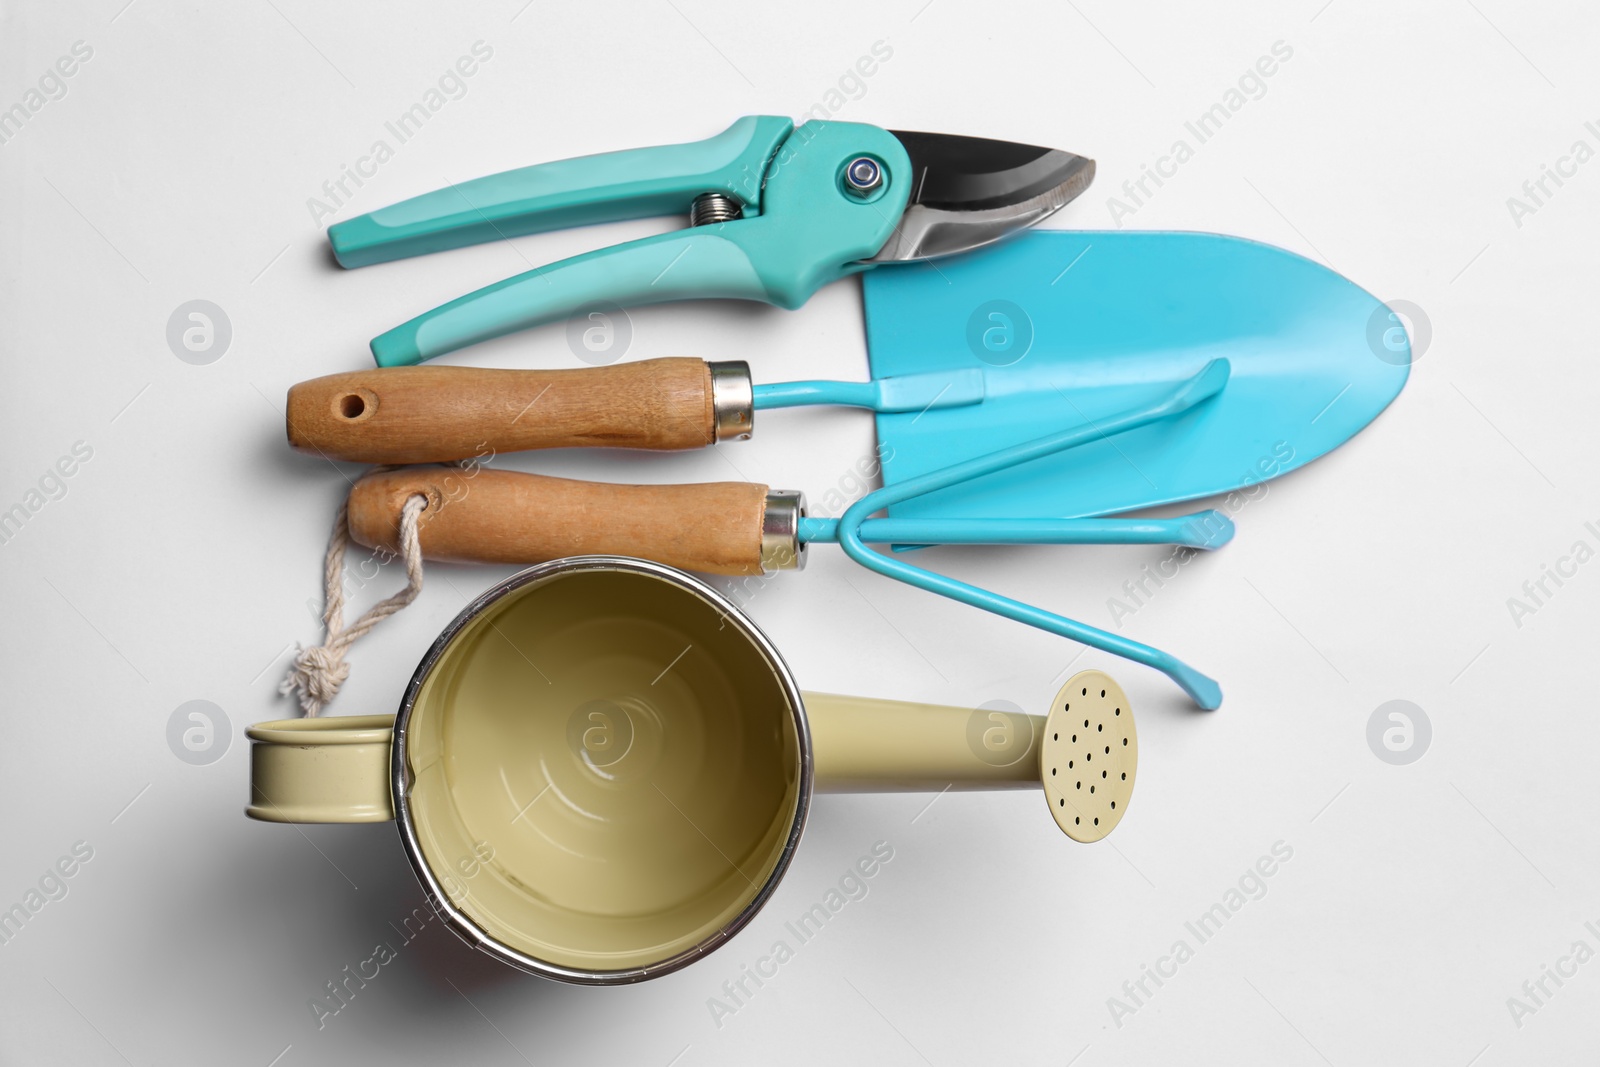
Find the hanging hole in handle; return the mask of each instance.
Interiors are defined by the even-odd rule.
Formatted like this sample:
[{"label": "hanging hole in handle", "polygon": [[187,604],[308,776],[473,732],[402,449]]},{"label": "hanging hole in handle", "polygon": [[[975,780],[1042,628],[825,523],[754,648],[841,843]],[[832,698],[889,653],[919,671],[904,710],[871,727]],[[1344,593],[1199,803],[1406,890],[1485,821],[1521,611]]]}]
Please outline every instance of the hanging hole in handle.
[{"label": "hanging hole in handle", "polygon": [[332,404],[335,415],[345,422],[361,422],[371,417],[378,409],[378,396],[367,388],[356,388],[335,397]]}]

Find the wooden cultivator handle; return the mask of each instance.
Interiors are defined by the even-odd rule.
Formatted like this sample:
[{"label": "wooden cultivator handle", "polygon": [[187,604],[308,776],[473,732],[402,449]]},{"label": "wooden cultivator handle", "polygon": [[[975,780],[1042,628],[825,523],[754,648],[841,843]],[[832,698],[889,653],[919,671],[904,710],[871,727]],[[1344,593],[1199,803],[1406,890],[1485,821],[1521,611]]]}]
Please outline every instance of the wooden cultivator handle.
[{"label": "wooden cultivator handle", "polygon": [[736,482],[677,485],[616,485],[481,468],[417,467],[365,475],[350,492],[348,519],[350,537],[364,546],[399,552],[399,519],[406,500],[417,494],[428,500],[418,522],[419,539],[425,558],[454,561],[531,564],[574,555],[613,554],[649,559],[690,570],[727,575],[752,575],[803,563],[794,529],[801,505],[798,493],[771,493],[765,485]]},{"label": "wooden cultivator handle", "polygon": [[531,449],[598,446],[666,450],[694,449],[749,430],[749,376],[744,364],[711,364],[695,358],[663,358],[613,366],[568,370],[508,370],[442,366],[378,368],[326,376],[295,385],[288,393],[286,416],[288,442],[299,450],[360,462],[393,464],[448,461]]}]

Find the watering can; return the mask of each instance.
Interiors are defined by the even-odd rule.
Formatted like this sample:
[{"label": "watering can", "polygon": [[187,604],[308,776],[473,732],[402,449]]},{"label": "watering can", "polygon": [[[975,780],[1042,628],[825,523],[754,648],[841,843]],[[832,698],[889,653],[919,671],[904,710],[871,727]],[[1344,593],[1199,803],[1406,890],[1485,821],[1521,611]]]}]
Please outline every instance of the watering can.
[{"label": "watering can", "polygon": [[675,971],[723,945],[760,911],[791,864],[815,792],[1039,789],[1057,826],[1075,841],[1098,842],[1123,819],[1134,784],[1138,745],[1130,706],[1118,683],[1099,671],[1082,671],[1066,683],[1043,716],[802,692],[773,644],[734,604],[704,582],[664,564],[618,556],[579,556],[530,567],[484,592],[445,629],[418,665],[396,714],[282,720],[252,725],[250,818],[272,822],[397,822],[401,844],[434,910],[466,943],[514,967],[555,980],[598,985],[638,982]]}]

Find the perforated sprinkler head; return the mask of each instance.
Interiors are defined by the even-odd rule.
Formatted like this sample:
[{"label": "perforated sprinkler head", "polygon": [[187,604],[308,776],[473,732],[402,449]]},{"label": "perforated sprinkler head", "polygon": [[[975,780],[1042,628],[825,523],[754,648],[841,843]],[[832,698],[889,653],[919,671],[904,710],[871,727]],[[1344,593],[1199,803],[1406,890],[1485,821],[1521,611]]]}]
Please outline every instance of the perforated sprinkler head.
[{"label": "perforated sprinkler head", "polygon": [[1126,812],[1135,781],[1138,750],[1137,734],[1127,696],[1113,678],[1097,669],[1077,673],[1058,691],[1045,720],[1045,733],[1040,749],[1040,774],[1052,816],[1066,835],[1079,842],[1096,842],[1110,833]]}]

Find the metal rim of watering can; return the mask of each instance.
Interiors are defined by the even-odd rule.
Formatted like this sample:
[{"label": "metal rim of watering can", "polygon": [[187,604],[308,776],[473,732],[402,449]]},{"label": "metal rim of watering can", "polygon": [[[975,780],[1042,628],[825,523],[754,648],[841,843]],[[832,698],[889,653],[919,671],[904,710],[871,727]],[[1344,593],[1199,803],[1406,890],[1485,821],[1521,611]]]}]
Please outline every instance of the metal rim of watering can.
[{"label": "metal rim of watering can", "polygon": [[[812,740],[801,692],[789,667],[768,637],[735,605],[711,586],[673,567],[631,557],[604,555],[567,557],[530,567],[492,586],[470,603],[439,635],[421,661],[408,684],[395,720],[391,750],[390,785],[397,824],[406,856],[435,913],[465,943],[519,970],[568,983],[591,985],[628,984],[662,976],[688,965],[723,945],[747,925],[764,906],[787,871],[805,827],[813,792],[814,766]],[[412,820],[410,801],[411,776],[407,768],[407,746],[410,715],[424,682],[465,627],[506,596],[552,578],[586,571],[618,571],[661,580],[696,596],[718,611],[725,625],[731,625],[747,638],[775,675],[786,696],[794,723],[800,764],[794,817],[785,844],[766,882],[733,919],[699,943],[671,957],[645,966],[618,971],[586,970],[563,966],[530,956],[496,940],[454,905],[425,859]]]}]

